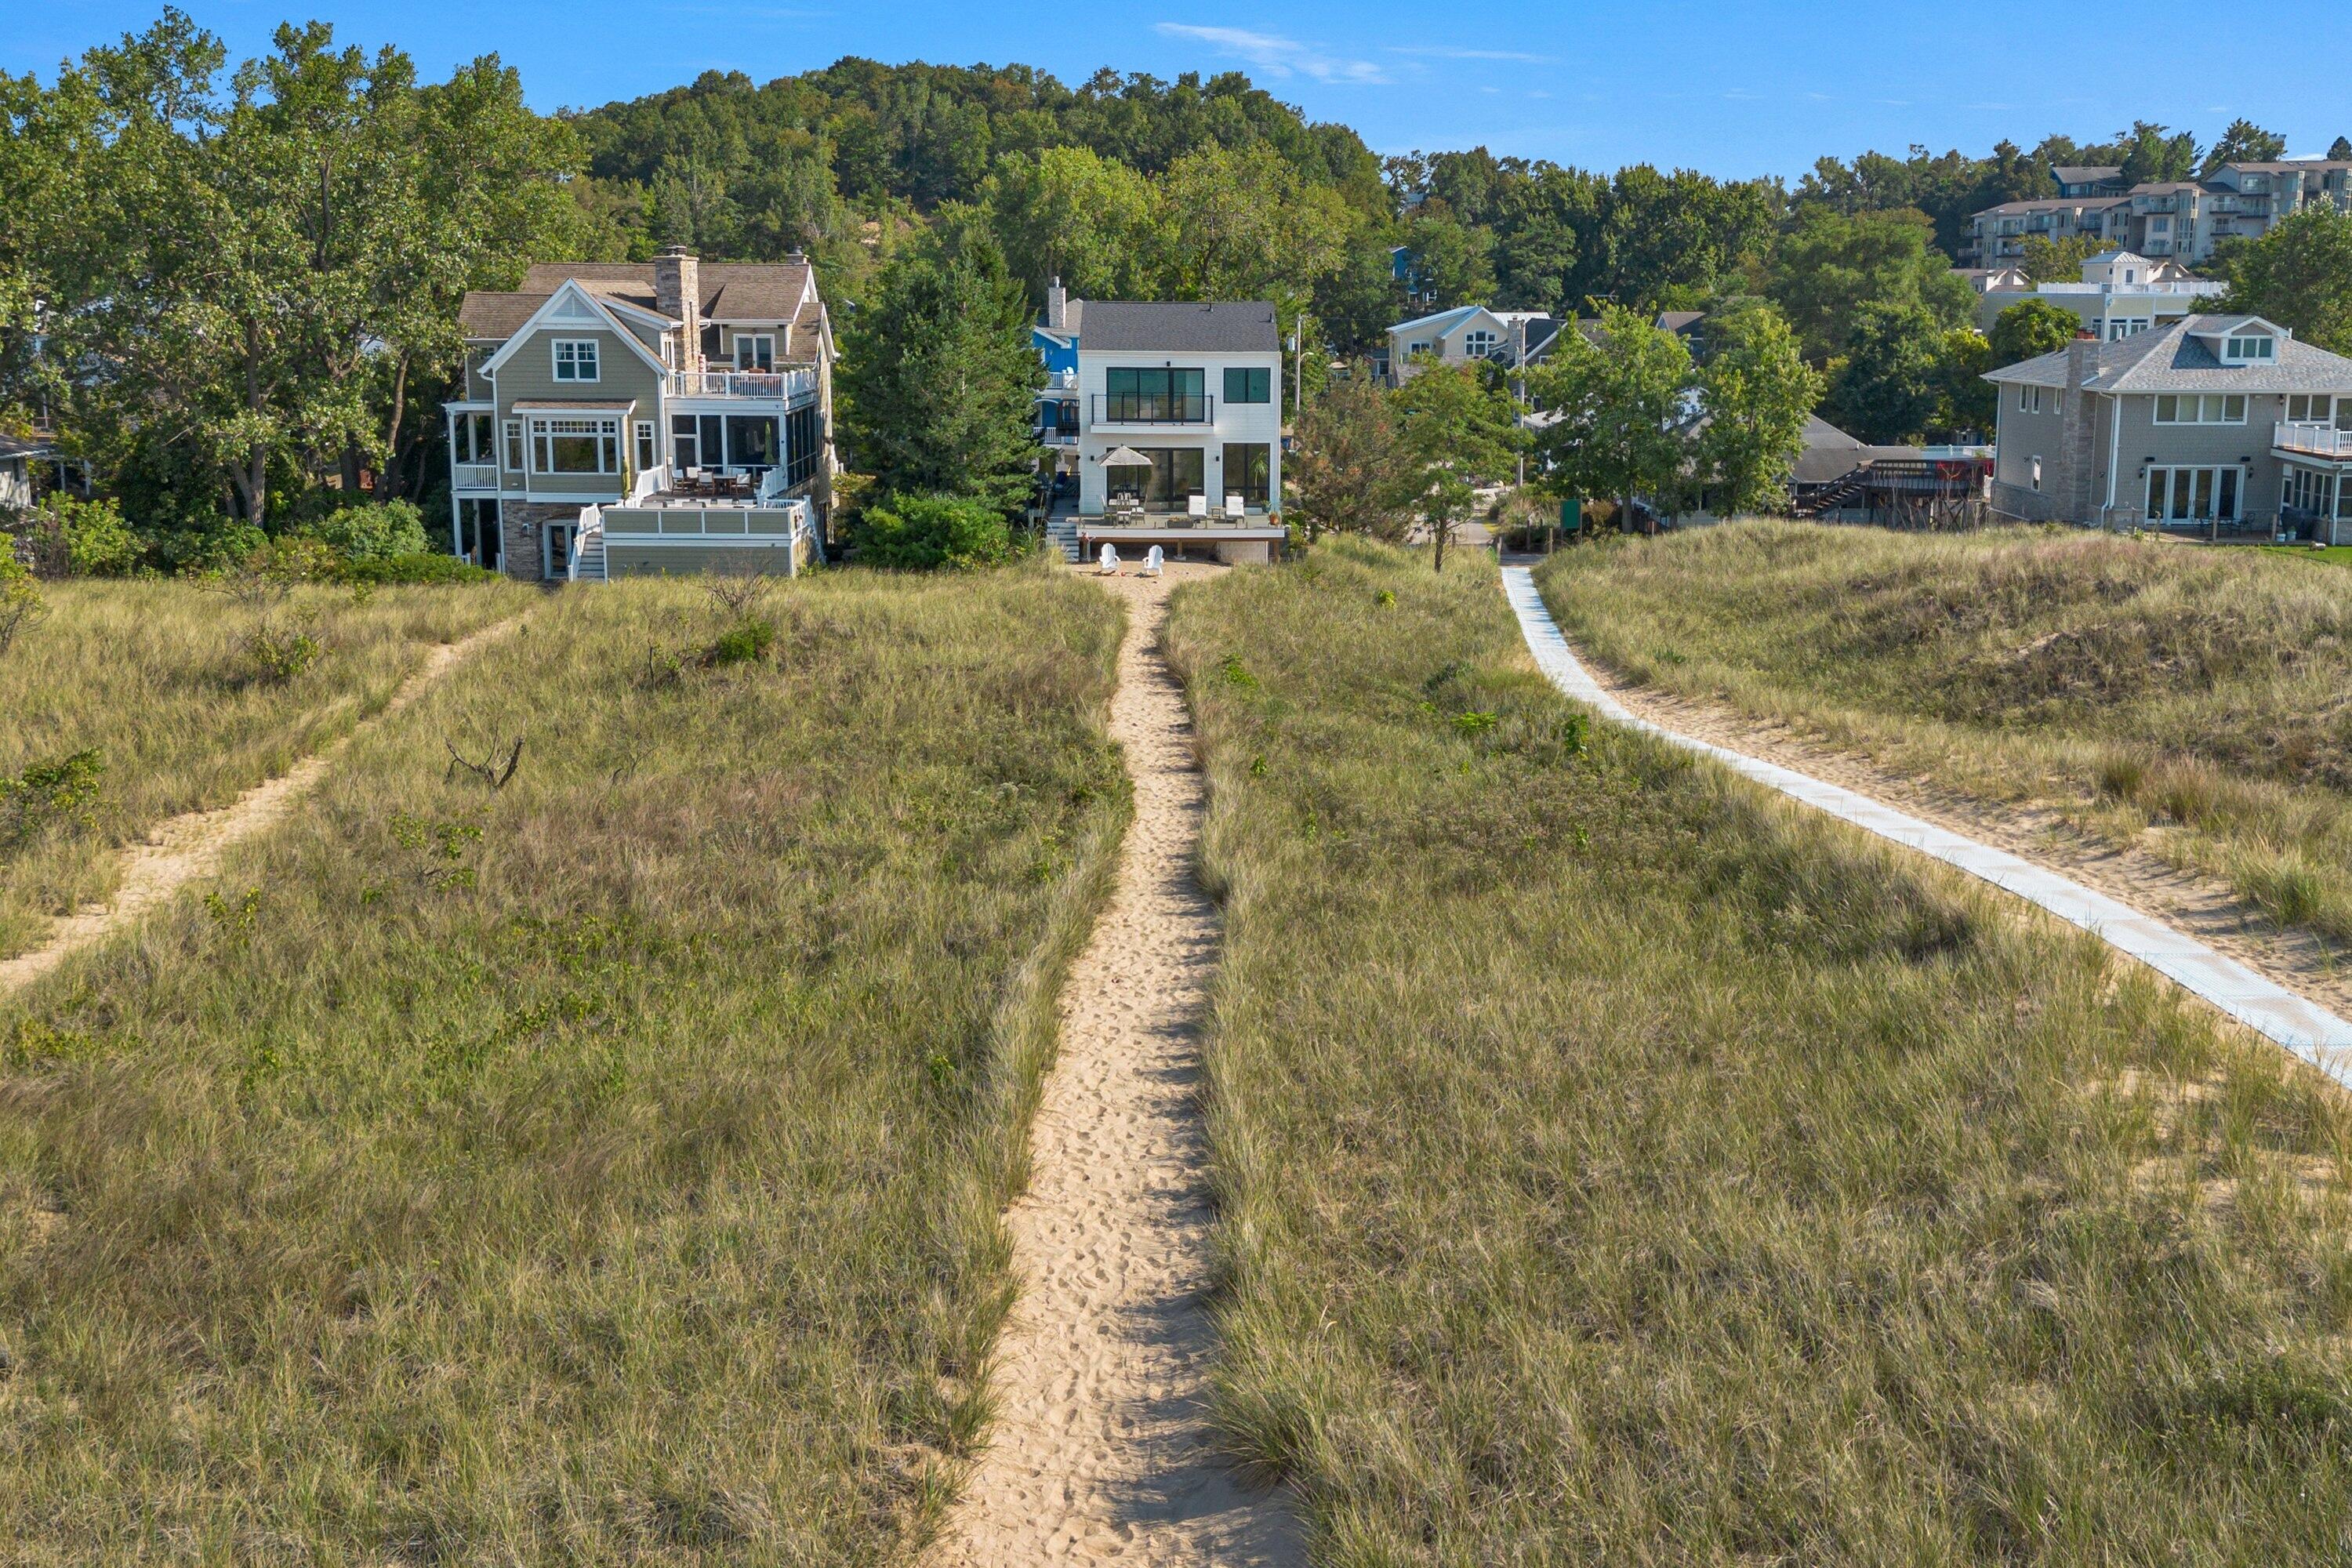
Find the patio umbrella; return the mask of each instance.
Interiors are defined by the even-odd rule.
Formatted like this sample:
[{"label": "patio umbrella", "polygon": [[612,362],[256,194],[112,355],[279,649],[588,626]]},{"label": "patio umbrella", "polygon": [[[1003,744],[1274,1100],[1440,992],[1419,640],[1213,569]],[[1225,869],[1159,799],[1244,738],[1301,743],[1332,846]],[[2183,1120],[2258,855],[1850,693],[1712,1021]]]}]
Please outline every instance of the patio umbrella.
[{"label": "patio umbrella", "polygon": [[1105,454],[1100,460],[1104,467],[1151,467],[1151,460],[1145,455],[1129,447],[1121,446]]}]

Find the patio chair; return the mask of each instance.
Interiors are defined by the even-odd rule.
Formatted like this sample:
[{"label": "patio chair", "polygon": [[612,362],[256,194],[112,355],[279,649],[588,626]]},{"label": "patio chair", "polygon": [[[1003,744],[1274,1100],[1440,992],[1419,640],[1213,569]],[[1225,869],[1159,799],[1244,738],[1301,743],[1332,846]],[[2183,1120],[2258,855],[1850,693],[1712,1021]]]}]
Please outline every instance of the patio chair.
[{"label": "patio chair", "polygon": [[1141,575],[1156,577],[1162,574],[1164,557],[1162,547],[1158,544],[1152,544],[1147,552],[1141,571]]},{"label": "patio chair", "polygon": [[1206,493],[1195,492],[1188,497],[1187,515],[1189,520],[1195,521],[1205,521],[1210,516],[1209,500]]},{"label": "patio chair", "polygon": [[1224,516],[1230,521],[1240,521],[1245,515],[1245,500],[1244,495],[1229,492],[1224,499]]},{"label": "patio chair", "polygon": [[1118,574],[1120,565],[1119,558],[1114,545],[1107,541],[1102,544],[1099,554],[1097,569],[1098,574],[1111,575]]}]

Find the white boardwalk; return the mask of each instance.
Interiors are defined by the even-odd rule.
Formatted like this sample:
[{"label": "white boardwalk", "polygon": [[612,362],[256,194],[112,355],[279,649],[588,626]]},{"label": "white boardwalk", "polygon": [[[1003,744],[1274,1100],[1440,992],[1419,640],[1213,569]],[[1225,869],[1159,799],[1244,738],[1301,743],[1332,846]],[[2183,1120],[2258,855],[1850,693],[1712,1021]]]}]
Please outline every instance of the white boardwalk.
[{"label": "white boardwalk", "polygon": [[1679,733],[1633,715],[1598,685],[1577,659],[1543,604],[1528,567],[1505,567],[1504,588],[1539,668],[1559,689],[1611,721],[1650,732],[1678,747],[1707,755],[1745,776],[1881,837],[1934,857],[2027,900],[2100,937],[2347,1086],[2352,1086],[2352,1025],[2155,918],[2014,855],[1904,814],[1859,793]]}]

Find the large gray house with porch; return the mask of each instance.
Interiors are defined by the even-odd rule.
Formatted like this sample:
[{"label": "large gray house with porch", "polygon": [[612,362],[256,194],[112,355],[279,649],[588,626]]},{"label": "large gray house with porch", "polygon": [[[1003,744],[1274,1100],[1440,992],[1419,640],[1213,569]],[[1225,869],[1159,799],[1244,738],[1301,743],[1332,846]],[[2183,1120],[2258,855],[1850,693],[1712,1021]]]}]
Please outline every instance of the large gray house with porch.
[{"label": "large gray house with porch", "polygon": [[2200,314],[2108,342],[2078,338],[2063,349],[1988,374],[2000,394],[1993,499],[1995,509],[2011,517],[2106,525],[2272,531],[2352,543],[2352,360],[2301,342],[2275,324],[2253,316]]},{"label": "large gray house with porch", "polygon": [[707,263],[677,247],[649,263],[538,263],[515,292],[469,292],[459,315],[467,343],[463,395],[446,405],[451,453],[451,547],[457,554],[524,580],[562,580],[716,570],[794,572],[819,549],[835,468],[830,424],[834,340],[812,266],[797,254],[776,264]]}]

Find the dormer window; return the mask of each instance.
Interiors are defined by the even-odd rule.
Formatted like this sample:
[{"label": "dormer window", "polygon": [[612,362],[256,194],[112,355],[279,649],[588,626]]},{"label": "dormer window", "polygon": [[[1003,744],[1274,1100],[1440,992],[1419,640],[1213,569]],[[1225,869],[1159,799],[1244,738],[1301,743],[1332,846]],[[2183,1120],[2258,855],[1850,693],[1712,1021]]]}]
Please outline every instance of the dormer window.
[{"label": "dormer window", "polygon": [[2226,342],[2225,360],[2234,363],[2271,362],[2275,358],[2275,342],[2268,334],[2231,335]]},{"label": "dormer window", "polygon": [[599,380],[599,348],[595,340],[554,340],[552,344],[553,359],[553,379],[559,383],[593,383]]}]

